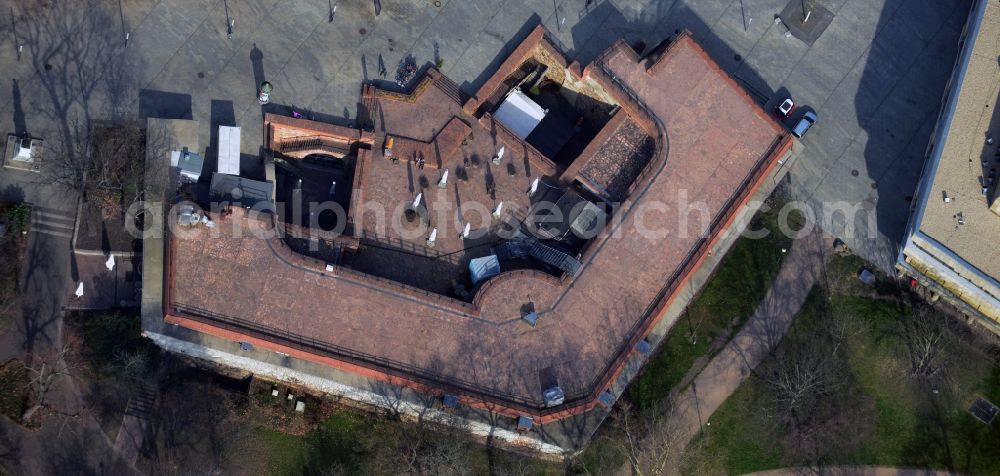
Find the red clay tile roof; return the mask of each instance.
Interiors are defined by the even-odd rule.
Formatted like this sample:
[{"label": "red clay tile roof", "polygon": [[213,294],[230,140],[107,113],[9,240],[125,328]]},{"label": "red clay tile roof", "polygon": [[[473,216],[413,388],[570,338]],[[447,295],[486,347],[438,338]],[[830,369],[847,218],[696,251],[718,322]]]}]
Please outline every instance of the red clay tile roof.
[{"label": "red clay tile roof", "polygon": [[[789,144],[787,136],[689,37],[682,35],[649,72],[622,42],[600,58],[619,83],[595,68],[588,74],[623,101],[623,106],[642,127],[656,128],[644,111],[658,115],[669,141],[658,145],[667,157],[654,157],[629,197],[634,201],[615,213],[623,222],[594,239],[584,257],[584,267],[575,279],[558,280],[536,273],[501,274],[485,286],[471,305],[339,268],[328,274],[322,266],[289,252],[280,240],[229,236],[207,239],[201,229],[195,239],[171,239],[169,314],[210,324],[263,338],[285,346],[322,354],[322,346],[356,364],[427,383],[449,386],[448,391],[477,396],[493,394],[499,412],[526,413],[547,418],[561,417],[543,411],[539,370],[554,370],[567,397],[567,408],[588,408],[618,370],[635,341],[646,333],[674,292],[698,265],[704,253]],[[391,133],[429,142],[434,134],[418,126],[425,120],[445,125],[459,110],[431,111],[419,120],[399,121],[392,105],[383,105]],[[700,239],[694,226],[684,234],[675,207],[684,193],[690,201],[704,201],[715,227],[709,240]],[[406,174],[403,168],[373,157],[369,178],[377,182],[382,173]],[[522,303],[532,302],[541,319],[533,329],[519,321]],[[661,201],[672,211],[639,213],[635,206]],[[646,229],[663,229],[668,238],[649,239],[636,230],[640,220]],[[371,182],[368,197],[399,192],[379,189]],[[229,217],[247,228],[251,224],[237,214]],[[631,101],[619,85],[635,95]],[[697,211],[690,220],[698,223]]]}]

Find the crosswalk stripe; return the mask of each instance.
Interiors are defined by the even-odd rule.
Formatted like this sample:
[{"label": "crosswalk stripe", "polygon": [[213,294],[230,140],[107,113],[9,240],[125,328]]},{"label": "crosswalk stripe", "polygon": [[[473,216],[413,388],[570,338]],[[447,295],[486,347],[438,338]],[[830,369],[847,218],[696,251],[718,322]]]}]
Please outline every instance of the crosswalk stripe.
[{"label": "crosswalk stripe", "polygon": [[35,218],[32,222],[33,224],[38,225],[67,229],[73,229],[74,225],[72,221],[68,222],[63,222],[55,221],[48,219],[43,219]]},{"label": "crosswalk stripe", "polygon": [[58,221],[34,219],[31,223],[43,226],[61,228],[67,229],[71,229],[75,226],[73,222],[60,222]]},{"label": "crosswalk stripe", "polygon": [[38,217],[42,217],[54,219],[67,220],[74,220],[74,216],[68,213],[49,211],[41,210],[33,210],[32,215]]},{"label": "crosswalk stripe", "polygon": [[32,226],[30,231],[41,234],[46,234],[66,238],[73,238],[71,233],[55,230],[51,230],[47,229],[39,228]]}]

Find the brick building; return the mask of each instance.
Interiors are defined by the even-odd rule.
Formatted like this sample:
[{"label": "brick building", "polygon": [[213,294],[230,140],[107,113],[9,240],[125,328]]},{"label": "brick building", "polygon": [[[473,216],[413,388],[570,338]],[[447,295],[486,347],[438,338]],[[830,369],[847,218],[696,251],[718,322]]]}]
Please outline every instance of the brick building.
[{"label": "brick building", "polygon": [[[552,452],[581,446],[710,273],[736,236],[750,200],[767,196],[787,168],[791,138],[686,32],[642,55],[620,41],[587,66],[568,62],[537,26],[471,98],[432,66],[405,93],[363,85],[355,128],[272,114],[265,115],[267,179],[275,185],[276,208],[259,216],[234,206],[220,210],[202,203],[214,226],[197,226],[148,238],[142,316],[146,334],[168,349],[375,404],[384,403],[386,384],[405,391],[407,406],[427,395],[438,399],[433,410],[462,419],[474,432],[486,425],[502,438]],[[474,282],[468,270],[482,262],[498,263],[497,275]],[[516,94],[520,115],[493,115]],[[295,204],[329,202],[329,211]],[[581,428],[582,437],[570,435],[569,421]],[[692,215],[686,202],[699,205]],[[525,436],[510,430],[533,430]]]}]

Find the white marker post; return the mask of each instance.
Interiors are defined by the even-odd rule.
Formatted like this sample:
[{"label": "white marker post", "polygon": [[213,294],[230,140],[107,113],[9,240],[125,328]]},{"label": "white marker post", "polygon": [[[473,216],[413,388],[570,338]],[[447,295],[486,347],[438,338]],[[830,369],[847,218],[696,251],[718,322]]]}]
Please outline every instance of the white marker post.
[{"label": "white marker post", "polygon": [[540,182],[540,177],[534,179],[527,193],[528,193],[529,196],[532,196],[537,192],[538,186]]},{"label": "white marker post", "polygon": [[501,146],[501,147],[494,158],[493,157],[493,162],[496,166],[500,164],[502,159],[505,152],[505,146]]}]

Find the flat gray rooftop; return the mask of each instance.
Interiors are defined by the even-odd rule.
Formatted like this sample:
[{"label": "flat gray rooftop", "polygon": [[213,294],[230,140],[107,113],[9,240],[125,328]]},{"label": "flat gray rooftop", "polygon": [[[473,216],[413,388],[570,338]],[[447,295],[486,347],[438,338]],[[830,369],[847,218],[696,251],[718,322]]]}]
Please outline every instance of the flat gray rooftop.
[{"label": "flat gray rooftop", "polygon": [[[980,31],[974,45],[966,74],[961,84],[956,86],[958,97],[955,112],[943,142],[936,146],[942,149],[935,176],[925,178],[933,181],[926,202],[922,204],[924,212],[919,227],[921,231],[961,257],[970,264],[995,279],[1000,280],[1000,254],[996,250],[995,237],[1000,236],[1000,216],[990,210],[981,180],[1000,169],[1000,111],[996,110],[1000,80],[998,61],[1000,57],[1000,5],[991,1],[987,6]],[[993,144],[985,143],[988,136],[993,138]]]}]

